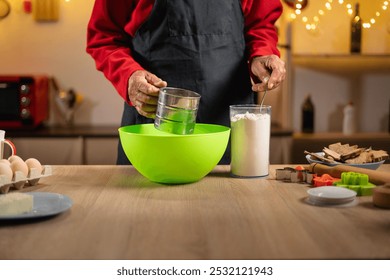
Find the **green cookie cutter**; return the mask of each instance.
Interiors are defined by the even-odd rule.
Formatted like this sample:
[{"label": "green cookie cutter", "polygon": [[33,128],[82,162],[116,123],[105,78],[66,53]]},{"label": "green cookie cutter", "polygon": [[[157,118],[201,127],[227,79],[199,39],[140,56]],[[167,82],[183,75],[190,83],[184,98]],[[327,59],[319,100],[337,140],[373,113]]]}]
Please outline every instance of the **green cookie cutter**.
[{"label": "green cookie cutter", "polygon": [[344,187],[352,190],[356,192],[358,196],[369,196],[373,194],[373,190],[375,187],[375,185],[369,182],[369,178],[368,175],[360,173],[352,172],[343,172],[341,175],[341,179],[333,184],[336,186],[343,187]]}]

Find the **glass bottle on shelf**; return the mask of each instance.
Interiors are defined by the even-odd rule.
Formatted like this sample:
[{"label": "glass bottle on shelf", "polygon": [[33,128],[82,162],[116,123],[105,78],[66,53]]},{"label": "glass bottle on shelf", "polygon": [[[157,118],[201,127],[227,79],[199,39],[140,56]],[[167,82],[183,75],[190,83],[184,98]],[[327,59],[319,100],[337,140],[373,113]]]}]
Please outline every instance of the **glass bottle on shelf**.
[{"label": "glass bottle on shelf", "polygon": [[354,102],[350,102],[344,107],[343,112],[343,128],[342,130],[344,134],[349,135],[350,135],[356,132],[356,126],[355,113],[355,109],[353,103]]},{"label": "glass bottle on shelf", "polygon": [[359,53],[361,52],[361,48],[362,28],[362,20],[360,16],[359,5],[359,3],[355,3],[355,14],[351,22],[351,42],[350,49],[351,53]]},{"label": "glass bottle on shelf", "polygon": [[311,94],[307,95],[301,109],[302,109],[302,125],[301,129],[303,133],[313,133],[314,131],[314,124],[315,110],[314,105],[311,98]]}]

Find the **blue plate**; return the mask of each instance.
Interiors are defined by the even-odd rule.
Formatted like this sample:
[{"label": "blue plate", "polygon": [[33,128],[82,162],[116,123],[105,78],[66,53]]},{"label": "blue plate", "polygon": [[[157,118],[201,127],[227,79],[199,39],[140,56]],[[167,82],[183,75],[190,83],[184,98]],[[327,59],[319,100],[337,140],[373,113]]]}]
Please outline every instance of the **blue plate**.
[{"label": "blue plate", "polygon": [[14,215],[0,216],[0,220],[7,220],[24,219],[39,218],[53,216],[68,210],[72,206],[73,202],[68,196],[60,194],[55,193],[41,192],[30,192],[25,194],[33,195],[33,207],[32,211],[24,213],[18,215]]}]

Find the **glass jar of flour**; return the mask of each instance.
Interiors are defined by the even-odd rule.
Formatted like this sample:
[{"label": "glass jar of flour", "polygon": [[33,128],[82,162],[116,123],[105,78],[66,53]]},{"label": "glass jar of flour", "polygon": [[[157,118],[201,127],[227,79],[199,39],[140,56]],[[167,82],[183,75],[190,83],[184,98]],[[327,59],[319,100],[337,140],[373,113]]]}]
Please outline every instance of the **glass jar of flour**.
[{"label": "glass jar of flour", "polygon": [[269,172],[270,131],[271,125],[271,106],[263,106],[252,104],[248,105],[230,105],[230,112],[231,136],[231,175],[238,177],[260,177],[267,176]]}]

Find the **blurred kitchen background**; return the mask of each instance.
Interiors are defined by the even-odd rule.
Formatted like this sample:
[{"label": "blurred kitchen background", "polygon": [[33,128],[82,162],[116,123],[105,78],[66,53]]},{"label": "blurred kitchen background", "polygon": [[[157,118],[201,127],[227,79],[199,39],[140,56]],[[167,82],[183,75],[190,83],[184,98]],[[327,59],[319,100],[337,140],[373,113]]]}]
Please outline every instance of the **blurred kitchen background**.
[{"label": "blurred kitchen background", "polygon": [[[390,151],[389,115],[390,103],[390,1],[376,0],[359,0],[361,17],[363,22],[361,53],[351,55],[350,48],[351,23],[357,1],[329,0],[283,0],[284,13],[277,23],[280,48],[288,70],[288,77],[282,87],[269,93],[264,103],[272,105],[271,163],[305,163],[304,150],[315,152],[321,150],[324,145],[339,142],[369,146]],[[89,0],[2,0],[0,4],[0,75],[33,75],[42,74],[54,78],[61,89],[71,91],[81,98],[75,109],[72,120],[67,122],[54,101],[57,92],[51,88],[49,118],[42,127],[32,130],[7,130],[7,137],[14,141],[19,155],[25,158],[35,157],[45,164],[115,164],[118,128],[120,123],[123,102],[110,83],[95,69],[94,60],[85,52],[86,40],[86,28],[94,2]],[[315,108],[313,133],[302,133],[302,105],[309,94]],[[349,102],[353,102],[355,108],[356,132],[348,135],[342,133],[343,109]],[[58,13],[50,20],[39,20],[34,12],[34,6],[53,4],[58,5]],[[11,7],[8,15],[1,17],[4,1]]]}]

